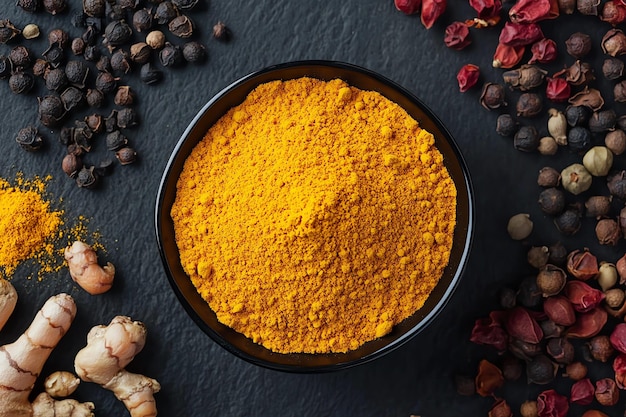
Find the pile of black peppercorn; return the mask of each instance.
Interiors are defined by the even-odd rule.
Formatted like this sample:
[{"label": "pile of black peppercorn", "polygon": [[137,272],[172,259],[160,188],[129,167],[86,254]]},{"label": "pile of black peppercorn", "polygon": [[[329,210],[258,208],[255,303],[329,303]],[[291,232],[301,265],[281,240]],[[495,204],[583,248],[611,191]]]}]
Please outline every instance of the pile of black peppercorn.
[{"label": "pile of black peppercorn", "polygon": [[[28,94],[40,79],[47,91],[38,101],[37,115],[41,125],[57,131],[59,142],[66,147],[67,153],[61,164],[62,170],[82,188],[93,188],[100,177],[110,174],[115,159],[122,165],[132,164],[138,157],[127,136],[127,131],[138,125],[140,119],[133,106],[137,101],[137,94],[123,79],[134,74],[146,85],[157,85],[163,78],[163,70],[189,63],[201,63],[207,59],[206,47],[195,39],[196,25],[186,13],[198,5],[198,0],[145,0],[82,0],[82,10],[73,12],[65,0],[17,0],[17,6],[29,13],[36,13],[43,10],[54,15],[61,13],[70,15],[72,26],[82,33],[74,38],[66,30],[57,28],[47,32],[48,46],[38,57],[26,46],[18,43],[22,31],[6,19],[0,19],[0,43],[12,46],[7,56],[0,54],[0,79],[7,79],[9,87],[14,94]],[[36,126],[27,126],[15,134],[16,142],[26,151],[39,151],[47,142]],[[97,135],[103,136],[107,148],[116,158],[107,158],[97,163],[88,163],[87,158]],[[217,40],[227,40],[231,32],[221,20],[214,26],[212,34]],[[108,115],[98,112],[111,101],[115,106]],[[86,116],[81,117],[88,109],[94,110]]]}]

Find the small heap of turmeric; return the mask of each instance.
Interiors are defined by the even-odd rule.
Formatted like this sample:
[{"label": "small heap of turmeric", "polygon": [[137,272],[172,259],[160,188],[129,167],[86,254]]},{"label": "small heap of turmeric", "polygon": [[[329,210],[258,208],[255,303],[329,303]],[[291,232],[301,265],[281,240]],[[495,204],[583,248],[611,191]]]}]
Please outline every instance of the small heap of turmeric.
[{"label": "small heap of turmeric", "polygon": [[208,132],[187,159],[177,185],[177,195],[171,211],[182,265],[200,294],[225,324],[272,351],[283,353],[313,353],[346,352],[391,332],[394,326],[421,308],[448,264],[456,220],[456,189],[431,134],[425,130],[399,106],[378,93],[357,89],[340,80],[324,81],[306,77],[263,84],[250,93],[243,103],[229,110]]}]

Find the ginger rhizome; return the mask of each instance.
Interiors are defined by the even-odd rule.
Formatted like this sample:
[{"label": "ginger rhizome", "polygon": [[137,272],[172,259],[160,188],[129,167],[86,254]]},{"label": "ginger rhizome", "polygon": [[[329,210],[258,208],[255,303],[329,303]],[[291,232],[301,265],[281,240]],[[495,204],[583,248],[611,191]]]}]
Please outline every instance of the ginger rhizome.
[{"label": "ginger rhizome", "polygon": [[64,371],[56,371],[47,377],[44,383],[44,387],[47,394],[55,398],[65,398],[72,394],[78,387],[80,383],[80,379],[70,372]]},{"label": "ginger rhizome", "polygon": [[4,279],[0,278],[0,331],[4,326],[15,308],[17,301],[17,293],[15,289],[12,284],[8,281]]},{"label": "ginger rhizome", "polygon": [[76,241],[65,249],[64,256],[67,261],[71,277],[79,286],[92,295],[102,294],[110,289],[113,283],[115,272],[115,266],[109,262],[103,267],[99,265],[96,253],[92,247],[81,241]]},{"label": "ginger rhizome", "polygon": [[44,392],[36,397],[32,404],[33,412],[33,417],[93,417],[94,404],[90,402],[81,403],[73,399],[65,399],[60,401],[53,399],[48,393]]},{"label": "ginger rhizome", "polygon": [[87,346],[78,352],[75,358],[75,372],[83,381],[96,383],[113,392],[116,397],[123,402],[132,417],[151,417],[157,415],[156,403],[153,394],[160,390],[160,384],[155,380],[142,375],[128,372],[125,368],[144,347],[147,333],[144,324],[125,316],[115,316],[108,326],[101,325],[93,327],[87,336]]}]

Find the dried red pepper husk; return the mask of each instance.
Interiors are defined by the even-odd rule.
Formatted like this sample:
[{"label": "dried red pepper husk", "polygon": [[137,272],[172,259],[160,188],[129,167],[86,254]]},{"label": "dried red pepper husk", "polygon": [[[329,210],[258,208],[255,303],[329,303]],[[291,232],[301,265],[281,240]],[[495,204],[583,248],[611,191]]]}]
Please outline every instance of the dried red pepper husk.
[{"label": "dried red pepper husk", "polygon": [[493,68],[502,68],[507,69],[515,67],[521,60],[525,51],[525,46],[517,46],[515,47],[499,43],[495,51],[492,64]]},{"label": "dried red pepper husk", "polygon": [[408,15],[417,13],[421,10],[422,0],[394,0],[394,4],[397,9],[398,10]]},{"label": "dried red pepper husk", "polygon": [[621,1],[609,0],[602,6],[602,10],[600,15],[600,19],[614,26],[618,25],[626,20],[626,6]]},{"label": "dried red pepper husk", "polygon": [[499,388],[504,384],[504,377],[499,367],[484,359],[480,361],[478,372],[475,379],[476,391],[479,395],[485,397],[493,395],[494,391]]},{"label": "dried red pepper husk", "polygon": [[608,313],[602,308],[596,308],[588,312],[577,315],[576,323],[567,330],[567,337],[574,338],[589,338],[598,334],[602,329],[606,323],[608,318]]},{"label": "dried red pepper husk", "polygon": [[487,318],[477,319],[471,333],[470,339],[473,343],[492,346],[499,351],[503,351],[506,350],[508,343],[508,336],[506,332],[502,327],[505,319],[506,312],[502,311],[492,311]]},{"label": "dried red pepper husk", "polygon": [[517,23],[535,23],[542,20],[550,19],[554,19],[559,16],[559,9],[557,0],[518,0],[516,4],[509,9],[509,17],[512,22]]},{"label": "dried red pepper husk", "polygon": [[545,37],[539,25],[535,23],[520,23],[506,22],[500,33],[499,39],[499,43],[515,47],[518,46],[524,46],[529,45]]},{"label": "dried red pepper husk", "polygon": [[594,399],[594,395],[595,389],[593,384],[589,378],[585,378],[578,381],[573,384],[570,391],[570,402],[580,405],[588,405],[592,403]]},{"label": "dried red pepper husk", "polygon": [[423,25],[426,29],[430,29],[434,24],[439,17],[443,14],[446,8],[447,0],[423,0],[421,8],[421,21]]},{"label": "dried red pepper husk", "polygon": [[612,367],[615,373],[615,381],[617,385],[620,389],[626,389],[626,355],[621,353],[615,357]]},{"label": "dried red pepper husk", "polygon": [[612,406],[616,404],[619,400],[619,390],[616,383],[613,379],[609,378],[603,378],[596,381],[595,386],[595,397],[598,402],[602,405],[607,406]]},{"label": "dried red pepper husk", "polygon": [[610,336],[610,341],[612,346],[617,350],[622,353],[626,354],[626,323],[621,323],[616,325],[612,332]]},{"label": "dried red pepper husk", "polygon": [[495,402],[492,406],[488,414],[488,417],[513,417],[513,414],[511,408],[505,400],[501,398],[496,398]]},{"label": "dried red pepper husk", "polygon": [[486,20],[492,19],[495,17],[499,17],[502,7],[502,0],[469,0],[470,5],[478,14],[478,18]]},{"label": "dried red pepper husk", "polygon": [[546,88],[546,98],[554,102],[563,102],[567,101],[570,97],[571,93],[571,87],[569,83],[564,79],[560,78],[547,77],[546,79],[547,83]]},{"label": "dried red pepper husk", "polygon": [[564,294],[568,300],[572,303],[573,308],[578,312],[587,312],[594,309],[599,306],[599,305],[605,297],[605,294],[601,291],[591,287],[583,281],[575,280],[571,280],[566,283],[564,290]]},{"label": "dried red pepper husk", "polygon": [[572,276],[580,280],[586,281],[596,276],[599,272],[598,258],[586,249],[584,250],[574,250],[568,254],[567,261],[567,270]]},{"label": "dried red pepper husk", "polygon": [[460,92],[465,92],[475,85],[476,85],[478,81],[480,76],[480,72],[479,67],[473,64],[466,64],[461,68],[457,74],[457,79],[459,87]]},{"label": "dried red pepper husk", "polygon": [[540,393],[537,399],[537,411],[539,417],[566,417],[569,409],[569,401],[566,397],[558,393],[553,389],[549,389]]},{"label": "dried red pepper husk", "polygon": [[464,22],[456,21],[447,26],[445,30],[444,41],[447,47],[457,50],[462,50],[471,43],[469,28]]},{"label": "dried red pepper husk", "polygon": [[547,38],[543,38],[532,44],[531,49],[532,56],[529,62],[530,64],[535,63],[548,63],[554,61],[557,57],[557,46],[555,41],[551,39]]},{"label": "dried red pepper husk", "polygon": [[558,325],[569,326],[573,325],[575,323],[576,319],[575,311],[570,301],[565,296],[557,295],[545,299],[543,306],[544,311],[548,318]]},{"label": "dried red pepper husk", "polygon": [[543,337],[543,333],[541,328],[535,319],[531,315],[527,309],[517,306],[510,310],[505,323],[505,328],[510,336],[528,343],[536,344],[540,342]]}]

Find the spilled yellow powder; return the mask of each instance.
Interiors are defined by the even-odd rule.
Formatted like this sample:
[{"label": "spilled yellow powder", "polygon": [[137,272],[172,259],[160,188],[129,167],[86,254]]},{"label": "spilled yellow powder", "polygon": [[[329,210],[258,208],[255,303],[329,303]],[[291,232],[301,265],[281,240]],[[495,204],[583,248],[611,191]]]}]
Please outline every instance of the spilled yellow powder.
[{"label": "spilled yellow powder", "polygon": [[[33,264],[29,278],[36,277],[41,280],[43,275],[59,271],[65,264],[63,253],[64,248],[74,240],[87,238],[89,234],[87,217],[80,216],[70,225],[66,224],[65,211],[59,207],[61,202],[52,201],[46,191],[47,183],[51,180],[51,176],[28,178],[19,173],[12,183],[0,177],[0,275],[7,279],[11,279],[18,266],[26,262]],[[98,236],[97,232],[90,235],[92,239]]]},{"label": "spilled yellow powder", "polygon": [[421,308],[440,278],[449,259],[456,219],[456,188],[443,163],[443,157],[435,147],[433,135],[422,128],[401,107],[375,92],[362,91],[339,80],[326,82],[310,78],[266,83],[253,90],[242,104],[230,110],[209,131],[188,157],[178,182],[176,199],[171,211],[182,265],[197,289],[222,322],[272,351],[318,353],[349,351],[392,331],[394,326]]}]

